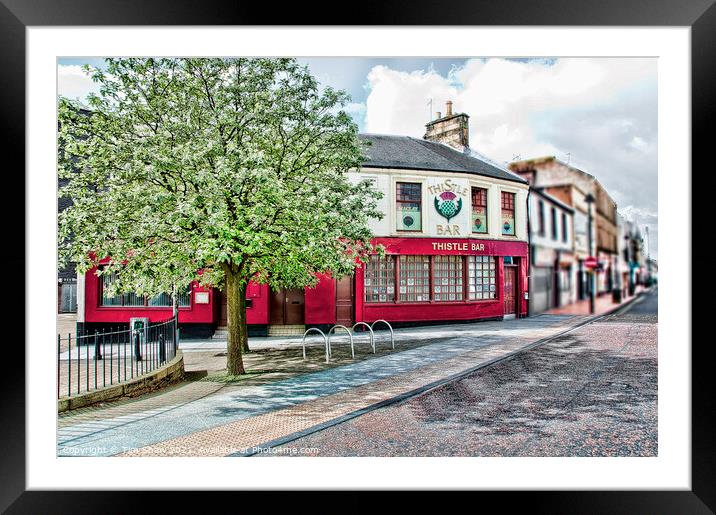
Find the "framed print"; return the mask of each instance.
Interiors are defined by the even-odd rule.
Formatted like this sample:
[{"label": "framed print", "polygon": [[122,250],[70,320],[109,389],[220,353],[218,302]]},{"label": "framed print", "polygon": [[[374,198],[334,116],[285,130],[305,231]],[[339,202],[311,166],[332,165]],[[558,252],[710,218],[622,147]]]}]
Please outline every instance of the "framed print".
[{"label": "framed print", "polygon": [[11,513],[104,509],[125,504],[133,490],[301,490],[305,489],[502,490],[548,512],[711,512],[716,508],[707,341],[692,330],[711,302],[695,302],[690,278],[705,275],[707,267],[692,268],[693,219],[703,220],[700,180],[708,172],[706,140],[714,114],[716,8],[710,0],[578,4],[518,0],[444,5],[380,3],[358,10],[348,25],[296,4],[267,13],[262,5],[225,2],[44,1],[0,0],[3,117],[7,155],[8,202],[25,198],[25,224],[5,224],[16,241],[6,252],[8,265],[25,272],[23,295],[14,296],[7,327],[23,327],[24,348],[10,331],[6,349],[3,481],[0,506]]}]

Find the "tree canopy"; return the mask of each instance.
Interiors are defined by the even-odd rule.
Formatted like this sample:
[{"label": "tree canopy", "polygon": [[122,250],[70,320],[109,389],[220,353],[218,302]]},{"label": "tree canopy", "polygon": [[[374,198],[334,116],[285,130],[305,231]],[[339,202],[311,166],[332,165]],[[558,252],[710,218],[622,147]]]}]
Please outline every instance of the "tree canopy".
[{"label": "tree canopy", "polygon": [[108,59],[105,70],[94,69],[92,79],[100,85],[99,94],[89,96],[87,112],[65,98],[59,101],[60,177],[68,181],[58,194],[69,197],[73,204],[59,215],[60,265],[71,259],[82,273],[109,260],[97,273],[115,275],[106,295],[130,290],[142,295],[181,290],[197,279],[201,284],[222,287],[227,299],[228,326],[227,369],[232,376],[244,373],[241,351],[248,348],[245,303],[246,286],[250,280],[269,284],[273,289],[309,287],[317,282],[317,273],[345,276],[372,251],[369,219],[383,216],[376,206],[380,194],[365,181],[350,180],[348,172],[360,168],[364,156],[354,121],[341,109],[350,100],[346,93],[327,87],[321,89],[313,76],[293,59],[172,59]]},{"label": "tree canopy", "polygon": [[79,111],[74,101],[59,99],[60,176],[70,181],[59,193],[70,197],[74,204],[59,216],[60,259],[76,261],[81,272],[96,266],[103,257],[113,257],[103,273],[114,272],[117,278],[112,288],[152,294],[188,285],[193,279],[209,285],[221,285],[227,273],[236,273],[246,283],[250,278],[277,288],[314,285],[317,272],[329,272],[339,277],[351,272],[357,260],[371,251],[368,219],[382,217],[375,204],[380,195],[365,182],[350,181],[346,172],[360,167],[364,156],[353,120],[341,109],[349,100],[346,93],[318,85],[307,69],[291,59],[108,59],[106,69],[91,71],[101,90],[88,98],[89,116]]}]

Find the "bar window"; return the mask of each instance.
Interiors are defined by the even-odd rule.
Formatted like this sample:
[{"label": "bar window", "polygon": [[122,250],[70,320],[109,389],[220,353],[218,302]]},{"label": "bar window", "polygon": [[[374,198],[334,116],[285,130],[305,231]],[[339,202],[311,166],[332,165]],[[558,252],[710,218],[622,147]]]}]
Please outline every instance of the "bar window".
[{"label": "bar window", "polygon": [[562,241],[566,243],[568,240],[568,226],[567,217],[566,213],[563,212],[561,217],[562,219]]},{"label": "bar window", "polygon": [[467,256],[468,270],[468,300],[484,300],[497,298],[496,283],[496,269],[495,258],[491,256]]},{"label": "bar window", "polygon": [[515,194],[508,192],[501,192],[502,228],[502,235],[515,235]]},{"label": "bar window", "polygon": [[400,256],[399,277],[399,300],[409,302],[418,302],[429,301],[430,290],[430,261],[428,256],[404,256]]},{"label": "bar window", "polygon": [[422,185],[419,183],[412,183],[398,182],[396,185],[396,229],[400,231],[422,231],[421,217]]},{"label": "bar window", "polygon": [[393,302],[395,298],[395,263],[394,256],[381,256],[373,255],[366,265],[364,284],[364,293],[366,302]]},{"label": "bar window", "polygon": [[487,220],[487,189],[474,187],[472,189],[472,233],[488,233]]},{"label": "bar window", "polygon": [[541,200],[539,200],[538,205],[538,233],[541,237],[545,235],[545,227],[544,206],[544,202]]},{"label": "bar window", "polygon": [[463,261],[462,256],[434,256],[433,263],[433,278],[434,283],[433,288],[433,297],[435,301],[459,301],[463,300]]},{"label": "bar window", "polygon": [[[105,295],[105,291],[113,284],[116,279],[116,273],[111,273],[103,275],[101,284],[102,290],[100,305],[104,307],[172,307],[172,296],[168,293],[163,293],[153,296],[147,296],[139,295],[133,292],[120,293],[114,296],[109,296]],[[185,291],[178,294],[178,307],[186,307],[190,306],[191,287],[189,286]]]}]

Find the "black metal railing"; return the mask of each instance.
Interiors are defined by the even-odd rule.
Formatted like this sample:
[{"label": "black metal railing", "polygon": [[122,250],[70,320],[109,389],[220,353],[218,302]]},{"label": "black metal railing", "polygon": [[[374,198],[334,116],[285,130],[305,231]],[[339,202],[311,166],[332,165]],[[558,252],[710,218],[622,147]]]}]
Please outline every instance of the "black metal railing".
[{"label": "black metal railing", "polygon": [[57,341],[57,374],[58,398],[74,396],[105,387],[123,383],[151,372],[169,362],[176,356],[179,334],[176,316],[170,319],[154,323],[139,329],[118,329],[105,332],[75,336],[69,334],[64,338],[58,334]]}]

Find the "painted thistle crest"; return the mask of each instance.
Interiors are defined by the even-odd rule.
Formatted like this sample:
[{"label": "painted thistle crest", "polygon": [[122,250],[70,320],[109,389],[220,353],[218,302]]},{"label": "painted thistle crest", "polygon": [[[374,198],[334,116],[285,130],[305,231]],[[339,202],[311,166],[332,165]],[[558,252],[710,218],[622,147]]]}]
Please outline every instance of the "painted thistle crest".
[{"label": "painted thistle crest", "polygon": [[436,210],[440,215],[446,218],[448,222],[459,213],[462,207],[462,199],[458,198],[456,194],[450,191],[446,191],[435,197],[434,202]]}]

